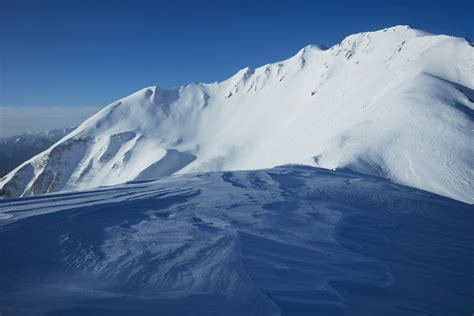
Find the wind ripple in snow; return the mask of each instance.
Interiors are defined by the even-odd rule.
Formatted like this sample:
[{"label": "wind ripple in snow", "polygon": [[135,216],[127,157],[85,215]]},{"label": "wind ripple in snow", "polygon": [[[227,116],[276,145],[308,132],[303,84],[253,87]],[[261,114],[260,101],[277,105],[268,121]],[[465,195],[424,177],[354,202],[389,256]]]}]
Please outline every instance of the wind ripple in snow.
[{"label": "wind ripple in snow", "polygon": [[299,166],[285,166],[261,171],[213,173],[175,176],[152,181],[137,181],[124,185],[91,191],[40,196],[26,199],[4,200],[0,202],[0,248],[2,255],[0,266],[0,310],[1,315],[127,315],[134,313],[141,315],[280,315],[381,315],[411,315],[418,313],[430,315],[461,315],[470,313],[473,299],[474,233],[470,227],[474,216],[472,206],[414,189],[393,184],[385,180],[346,171],[335,171]]}]

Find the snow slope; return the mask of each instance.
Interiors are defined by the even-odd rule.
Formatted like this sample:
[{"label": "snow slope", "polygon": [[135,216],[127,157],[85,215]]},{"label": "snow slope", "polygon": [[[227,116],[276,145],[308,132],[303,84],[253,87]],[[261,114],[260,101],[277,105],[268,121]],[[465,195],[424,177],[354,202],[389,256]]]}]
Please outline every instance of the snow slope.
[{"label": "snow slope", "polygon": [[287,60],[252,69],[246,68],[223,82],[207,84],[196,83],[170,90],[148,87],[111,104],[86,121],[59,143],[25,163],[0,180],[4,194],[11,197],[32,195],[63,190],[74,190],[121,183],[135,179],[145,179],[177,173],[265,168],[288,163],[296,163],[329,168],[347,167],[366,174],[384,177],[395,182],[419,188],[470,203],[474,203],[474,106],[474,47],[464,39],[426,33],[403,25],[379,31],[352,35],[327,50],[314,46],[307,46]]},{"label": "snow slope", "polygon": [[386,180],[343,170],[334,171],[302,166],[285,166],[273,169],[247,172],[221,172],[174,176],[87,191],[53,194],[0,201],[0,313],[5,316],[18,315],[390,315],[471,315],[474,299],[474,253],[473,206],[415,189],[394,184]]}]

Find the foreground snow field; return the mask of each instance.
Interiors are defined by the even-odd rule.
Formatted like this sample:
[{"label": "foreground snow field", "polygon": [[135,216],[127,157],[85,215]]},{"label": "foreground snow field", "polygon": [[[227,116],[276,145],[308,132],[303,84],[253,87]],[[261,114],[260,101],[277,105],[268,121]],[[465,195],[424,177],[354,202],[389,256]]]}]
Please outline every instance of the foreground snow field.
[{"label": "foreground snow field", "polygon": [[474,213],[473,206],[415,189],[394,184],[386,180],[344,170],[336,171],[293,165],[258,171],[220,172],[173,176],[87,191],[74,192],[0,201],[0,312],[2,316],[19,315],[447,315],[471,315],[474,305]]},{"label": "foreground snow field", "polygon": [[0,188],[7,197],[26,196],[58,191],[84,189],[180,173],[270,168],[282,164],[295,163],[327,168],[345,167],[362,173],[384,177],[398,183],[422,189],[474,204],[474,81],[474,49],[469,41],[461,38],[431,34],[404,26],[397,26],[392,28],[348,36],[342,42],[327,49],[316,46],[307,46],[289,59],[254,69],[244,68],[226,81],[207,84],[196,83],[168,90],[157,87],[148,87],[110,104],[46,151],[27,161],[0,180]]}]

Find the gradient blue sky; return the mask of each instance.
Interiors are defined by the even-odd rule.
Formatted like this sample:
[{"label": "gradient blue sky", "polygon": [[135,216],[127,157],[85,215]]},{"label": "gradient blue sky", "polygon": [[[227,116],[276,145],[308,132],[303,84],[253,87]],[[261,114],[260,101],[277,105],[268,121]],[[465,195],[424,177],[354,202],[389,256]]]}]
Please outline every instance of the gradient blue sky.
[{"label": "gradient blue sky", "polygon": [[352,33],[374,30],[398,24],[408,24],[414,27],[432,32],[474,38],[473,10],[474,0],[439,0],[340,1],[236,1],[86,1],[0,0],[1,71],[0,84],[0,105],[6,107],[56,107],[102,106],[144,87],[152,85],[171,87],[193,82],[210,82],[223,80],[245,66],[253,67],[288,58],[309,43],[333,45]]}]

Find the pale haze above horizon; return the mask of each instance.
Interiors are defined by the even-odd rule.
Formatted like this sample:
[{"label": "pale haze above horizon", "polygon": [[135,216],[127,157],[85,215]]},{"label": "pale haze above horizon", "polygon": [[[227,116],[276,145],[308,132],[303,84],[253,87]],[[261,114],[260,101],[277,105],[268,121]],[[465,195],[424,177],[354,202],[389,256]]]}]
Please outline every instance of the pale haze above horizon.
[{"label": "pale haze above horizon", "polygon": [[25,133],[46,131],[77,126],[89,117],[99,111],[101,107],[88,106],[74,107],[22,106],[24,107],[2,106],[0,109],[0,137],[8,137]]}]

